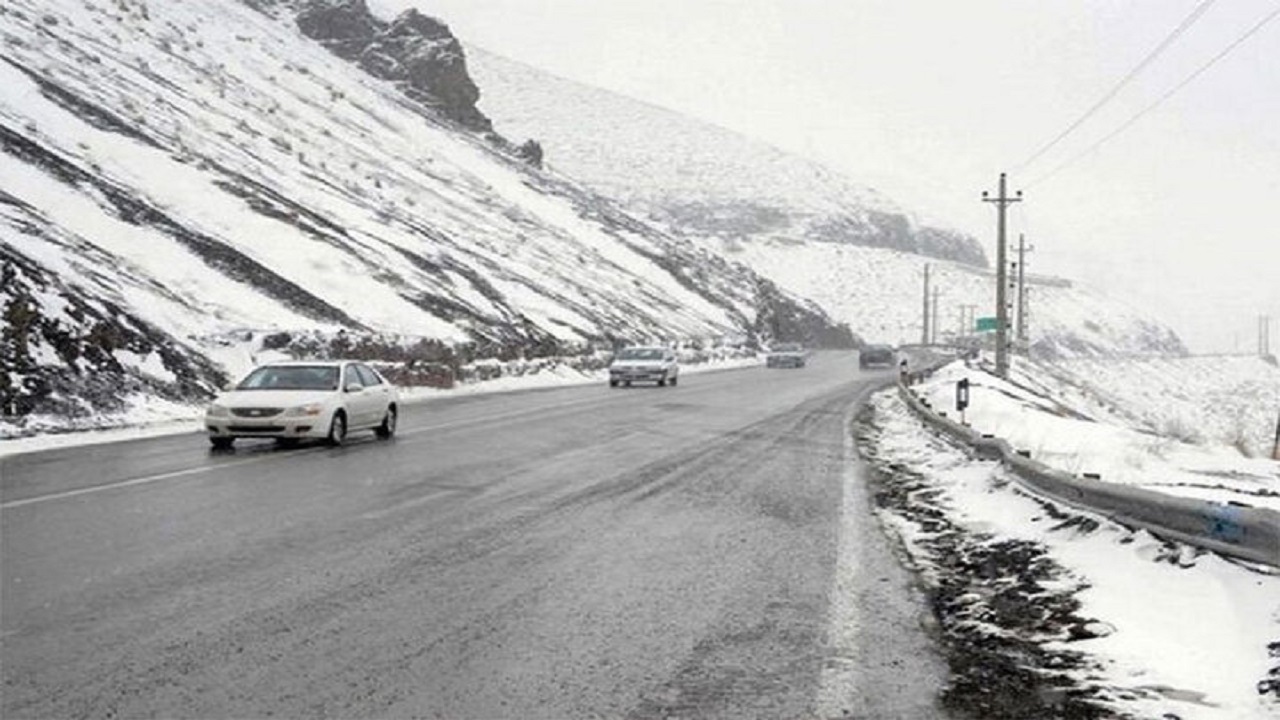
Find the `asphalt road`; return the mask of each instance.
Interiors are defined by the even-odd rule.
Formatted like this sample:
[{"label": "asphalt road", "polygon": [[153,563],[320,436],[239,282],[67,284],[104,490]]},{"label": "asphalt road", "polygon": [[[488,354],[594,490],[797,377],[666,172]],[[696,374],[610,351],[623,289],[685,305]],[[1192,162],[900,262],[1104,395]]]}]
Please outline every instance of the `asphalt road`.
[{"label": "asphalt road", "polygon": [[870,510],[849,429],[851,414],[885,373],[859,373],[853,354],[822,354],[804,370],[751,369],[684,376],[678,388],[591,386],[435,401],[406,408],[395,441],[362,437],[346,447],[278,450],[269,443],[238,442],[234,454],[211,454],[202,436],[185,435],[0,458],[0,715],[7,717],[262,717],[621,718],[942,717],[935,703],[945,672],[922,627],[923,608]]}]

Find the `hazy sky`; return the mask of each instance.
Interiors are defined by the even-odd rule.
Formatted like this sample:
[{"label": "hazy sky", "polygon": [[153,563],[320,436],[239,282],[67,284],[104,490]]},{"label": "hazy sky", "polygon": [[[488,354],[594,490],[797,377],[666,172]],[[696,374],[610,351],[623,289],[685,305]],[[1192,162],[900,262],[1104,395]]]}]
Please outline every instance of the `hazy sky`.
[{"label": "hazy sky", "polygon": [[[1168,320],[1196,350],[1254,349],[1258,314],[1273,315],[1273,349],[1280,345],[1280,17],[1273,20],[1172,97],[1101,147],[1047,179],[1043,177],[1142,111],[1280,7],[1276,0],[637,0],[370,0],[383,13],[413,5],[446,21],[463,40],[563,76],[684,112],[822,162],[890,195],[928,219],[966,230],[983,239],[994,259],[994,208],[978,200],[1004,170],[1026,199],[1011,212],[1011,232],[1026,232],[1035,249],[1028,268],[1076,277],[1117,292]],[[1078,130],[1025,169],[1019,166],[1109,91],[1197,8],[1208,8],[1169,48]]]}]

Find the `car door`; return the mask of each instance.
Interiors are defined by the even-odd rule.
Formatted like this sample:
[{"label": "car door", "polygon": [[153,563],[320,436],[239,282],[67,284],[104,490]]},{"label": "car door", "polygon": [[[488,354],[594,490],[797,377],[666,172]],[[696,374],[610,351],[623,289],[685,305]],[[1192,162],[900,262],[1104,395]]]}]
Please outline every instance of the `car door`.
[{"label": "car door", "polygon": [[391,401],[391,388],[388,383],[384,382],[380,375],[367,365],[357,364],[356,369],[366,388],[364,393],[369,403],[369,422],[373,425],[379,425],[386,414],[387,408]]},{"label": "car door", "polygon": [[370,412],[368,395],[354,363],[343,366],[342,389],[343,404],[346,410],[348,418],[348,424],[350,428],[364,427],[368,425]]}]

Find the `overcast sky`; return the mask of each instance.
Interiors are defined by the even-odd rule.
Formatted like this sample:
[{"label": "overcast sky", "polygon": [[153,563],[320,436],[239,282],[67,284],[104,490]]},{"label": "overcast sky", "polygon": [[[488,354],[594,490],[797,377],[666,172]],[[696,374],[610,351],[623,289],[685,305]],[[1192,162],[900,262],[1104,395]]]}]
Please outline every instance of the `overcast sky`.
[{"label": "overcast sky", "polygon": [[[994,259],[994,208],[979,201],[981,190],[994,190],[1001,170],[1026,199],[1011,212],[1013,238],[1021,230],[1036,248],[1028,268],[1076,277],[1117,292],[1165,318],[1197,350],[1254,349],[1259,313],[1273,315],[1273,350],[1280,345],[1280,18],[1276,18],[1168,100],[1087,156],[1046,179],[1047,175],[1143,110],[1280,7],[1276,0],[722,0],[369,0],[383,14],[412,5],[447,22],[464,41],[563,76],[683,112],[817,160],[885,192],[927,219],[966,230],[984,241]],[[1019,166],[1108,92],[1201,4],[1208,8],[1168,49],[1078,130],[1026,168]]]}]

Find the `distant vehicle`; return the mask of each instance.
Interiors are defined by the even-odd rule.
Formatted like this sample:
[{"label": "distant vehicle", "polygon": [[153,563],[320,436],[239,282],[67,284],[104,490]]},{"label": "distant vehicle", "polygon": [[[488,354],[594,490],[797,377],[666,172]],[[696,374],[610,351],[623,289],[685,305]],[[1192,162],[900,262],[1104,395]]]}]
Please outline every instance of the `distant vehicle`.
[{"label": "distant vehicle", "polygon": [[804,368],[807,362],[808,353],[800,343],[780,343],[771,347],[770,351],[766,356],[766,367],[775,368]]},{"label": "distant vehicle", "polygon": [[629,386],[634,382],[654,382],[659,386],[671,385],[676,386],[678,382],[679,366],[677,358],[673,350],[662,347],[632,347],[619,350],[609,368],[609,383],[612,388],[621,385]]},{"label": "distant vehicle", "polygon": [[207,408],[205,422],[210,442],[215,449],[229,449],[237,438],[273,438],[281,444],[291,444],[303,439],[322,439],[335,446],[343,444],[350,432],[372,429],[379,438],[391,438],[397,429],[398,390],[375,370],[364,363],[349,361],[273,362],[256,368],[234,387],[219,395]]},{"label": "distant vehicle", "polygon": [[859,358],[859,366],[864,369],[875,367],[881,367],[890,368],[894,366],[895,362],[895,352],[892,347],[885,345],[868,345],[861,350]]}]

